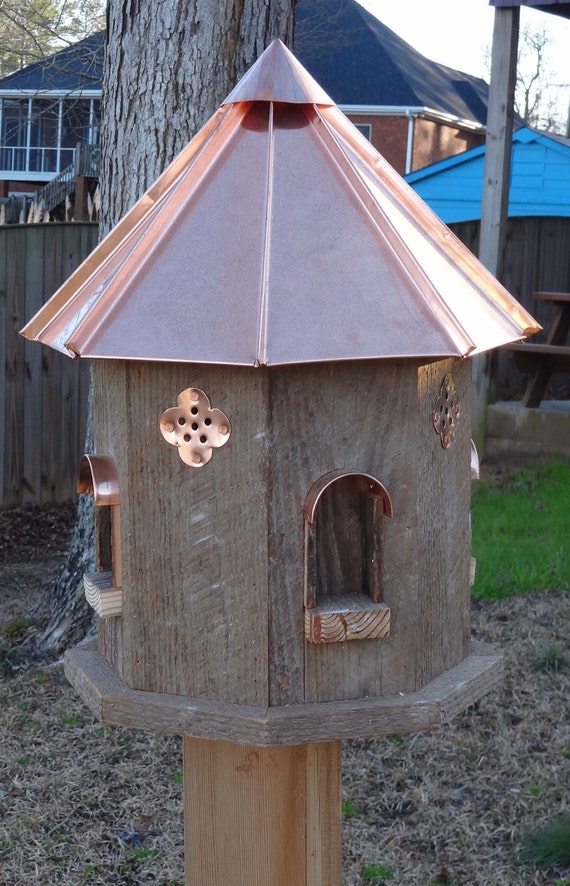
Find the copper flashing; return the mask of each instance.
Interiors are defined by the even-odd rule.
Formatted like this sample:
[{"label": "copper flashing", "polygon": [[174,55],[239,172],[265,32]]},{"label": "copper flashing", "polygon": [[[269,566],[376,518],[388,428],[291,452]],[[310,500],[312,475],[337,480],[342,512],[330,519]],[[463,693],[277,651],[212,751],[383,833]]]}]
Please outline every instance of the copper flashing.
[{"label": "copper flashing", "polygon": [[222,104],[257,101],[280,102],[290,104],[313,104],[333,106],[335,103],[280,40],[274,40],[263,54],[263,64],[256,63],[242,78]]},{"label": "copper flashing", "polygon": [[23,334],[73,356],[212,363],[255,366],[354,359],[463,357],[503,345],[539,331],[539,326],[402,180],[334,105],[281,42],[274,41],[217,112],[153,186],[23,330]]},{"label": "copper flashing", "polygon": [[[107,567],[110,567],[113,588],[119,589],[122,583],[121,534],[120,511],[120,495],[118,475],[114,459],[109,456],[86,454],[81,459],[76,490],[81,494],[93,494],[96,509],[109,508],[110,524],[96,516],[96,538],[97,564],[99,575],[107,575]],[[90,586],[88,580],[86,590],[96,594],[104,588],[98,579],[95,586]],[[106,614],[118,614],[114,611]],[[93,605],[92,598],[89,605]]]},{"label": "copper flashing", "polygon": [[342,478],[351,476],[360,479],[363,494],[381,500],[383,508],[382,512],[389,517],[393,517],[393,508],[390,496],[384,486],[375,478],[369,474],[352,471],[331,471],[322,476],[312,485],[307,494],[303,507],[303,515],[306,521],[312,524],[315,519],[315,514],[318,503],[325,490],[333,483]]},{"label": "copper flashing", "polygon": [[119,482],[115,462],[111,457],[87,454],[82,457],[80,463],[77,484],[77,492],[81,494],[93,494],[95,506],[111,506],[120,504]]}]

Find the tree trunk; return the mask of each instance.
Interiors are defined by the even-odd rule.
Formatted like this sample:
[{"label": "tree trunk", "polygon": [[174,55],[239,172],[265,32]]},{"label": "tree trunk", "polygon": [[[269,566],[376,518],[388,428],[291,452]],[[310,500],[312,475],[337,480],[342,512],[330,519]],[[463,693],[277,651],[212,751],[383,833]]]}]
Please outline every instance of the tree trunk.
[{"label": "tree trunk", "polygon": [[[44,616],[47,611],[48,623],[36,642],[37,652],[42,655],[49,653],[60,654],[68,647],[80,642],[95,626],[94,612],[88,605],[84,595],[83,574],[94,570],[94,509],[92,495],[82,495],[78,500],[77,517],[67,560],[60,574],[46,589],[32,613],[33,616]],[[85,451],[92,452],[92,403],[90,402],[88,412]]]},{"label": "tree trunk", "polygon": [[294,0],[172,0],[168,3],[146,3],[139,0],[111,0],[109,5],[103,116],[102,199],[103,227],[112,226],[151,184],[218,107],[237,82],[275,36],[291,43]]},{"label": "tree trunk", "polygon": [[[163,171],[221,103],[238,80],[276,36],[292,45],[294,0],[171,0],[167,3],[149,3],[138,0],[109,0],[103,92],[102,153],[100,175],[102,199],[100,236],[108,232]],[[60,576],[46,592],[49,603],[50,622],[39,641],[42,650],[60,652],[83,637],[93,623],[83,596],[82,575],[92,568],[93,527],[91,496],[80,497],[78,517],[68,561]],[[91,451],[89,430],[85,451]],[[40,606],[46,607],[45,597]]]}]

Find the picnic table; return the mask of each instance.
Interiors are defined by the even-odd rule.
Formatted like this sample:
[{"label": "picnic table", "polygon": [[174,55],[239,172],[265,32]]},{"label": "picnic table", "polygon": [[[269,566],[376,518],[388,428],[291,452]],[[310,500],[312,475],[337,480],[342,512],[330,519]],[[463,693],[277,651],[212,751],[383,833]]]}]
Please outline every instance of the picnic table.
[{"label": "picnic table", "polygon": [[570,345],[567,340],[570,329],[570,292],[537,292],[533,294],[533,300],[551,303],[555,308],[554,316],[550,327],[547,332],[546,342],[521,342],[507,345],[506,349],[512,353],[516,367],[523,373],[530,374],[522,400],[523,406],[532,408],[540,405],[551,377],[556,372],[570,372]]}]

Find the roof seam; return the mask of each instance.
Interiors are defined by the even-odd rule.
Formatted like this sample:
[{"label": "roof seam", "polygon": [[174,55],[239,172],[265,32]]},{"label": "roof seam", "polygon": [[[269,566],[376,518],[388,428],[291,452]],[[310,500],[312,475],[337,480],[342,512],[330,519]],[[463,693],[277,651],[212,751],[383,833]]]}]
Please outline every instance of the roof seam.
[{"label": "roof seam", "polygon": [[271,224],[273,193],[274,143],[274,109],[273,102],[269,102],[269,118],[268,122],[269,132],[267,157],[265,214],[263,251],[260,286],[259,318],[258,337],[256,352],[256,365],[265,364],[267,360],[267,344],[266,340],[267,332],[267,305],[271,236]]},{"label": "roof seam", "polygon": [[[341,151],[354,172],[355,180],[368,196],[371,203],[382,218],[385,227],[381,227],[378,220],[353,185],[343,173],[343,179],[357,196],[362,207],[376,230],[399,261],[400,266],[421,297],[423,306],[437,322],[445,336],[452,345],[458,346],[449,331],[449,327],[454,327],[463,340],[463,357],[470,353],[476,345],[467,332],[440,297],[438,291],[422,268],[418,267],[407,245],[403,240],[388,216],[379,204],[364,178],[347,153],[342,151],[334,129],[327,119],[327,109],[316,109],[337,150]],[[426,285],[436,297],[435,301],[429,298],[423,290]],[[325,147],[338,168],[338,161],[331,153],[330,148]],[[402,261],[402,252],[409,258],[406,262]],[[402,251],[397,251],[395,240],[400,245]]]}]

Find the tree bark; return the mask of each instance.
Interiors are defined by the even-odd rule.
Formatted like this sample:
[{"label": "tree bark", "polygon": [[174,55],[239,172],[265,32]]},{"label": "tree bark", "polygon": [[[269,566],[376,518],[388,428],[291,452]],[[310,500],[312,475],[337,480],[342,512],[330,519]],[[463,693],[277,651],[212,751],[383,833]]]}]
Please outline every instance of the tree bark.
[{"label": "tree bark", "polygon": [[[44,617],[47,612],[47,625],[36,641],[36,650],[39,655],[60,654],[67,648],[79,642],[95,628],[95,620],[94,615],[85,598],[83,583],[83,574],[94,570],[94,509],[92,496],[82,495],[79,499],[77,509],[77,517],[67,560],[60,574],[46,589],[32,613],[33,617]],[[86,453],[92,451],[92,403],[90,402],[88,413],[85,448]]]},{"label": "tree bark", "polygon": [[[139,0],[108,0],[106,50],[103,90],[100,237],[107,233],[149,187],[223,101],[239,79],[276,36],[291,46],[295,0],[171,0],[167,3],[150,3]],[[37,610],[48,607],[49,622],[38,642],[42,651],[59,652],[82,639],[94,623],[83,593],[83,573],[93,568],[93,513],[90,496],[81,496],[78,507],[78,517],[68,560],[58,579],[48,589]],[[90,427],[87,435],[86,452],[92,451]]]},{"label": "tree bark", "polygon": [[218,107],[237,82],[275,36],[291,43],[294,0],[177,0],[159,4],[145,3],[140,0],[111,0],[108,10],[107,54],[103,93],[102,208],[104,228],[112,226],[151,184]]}]

